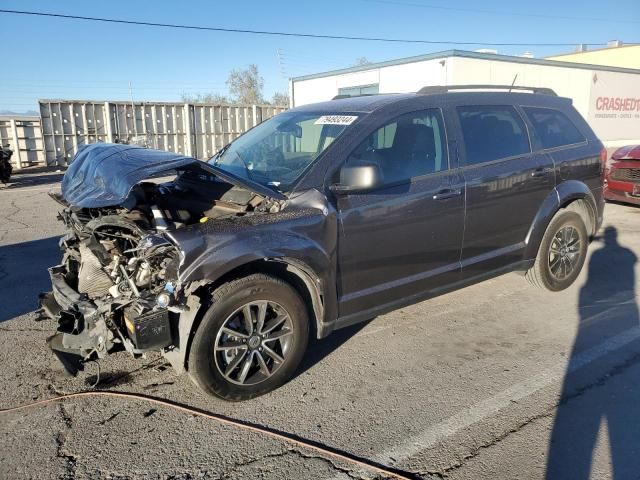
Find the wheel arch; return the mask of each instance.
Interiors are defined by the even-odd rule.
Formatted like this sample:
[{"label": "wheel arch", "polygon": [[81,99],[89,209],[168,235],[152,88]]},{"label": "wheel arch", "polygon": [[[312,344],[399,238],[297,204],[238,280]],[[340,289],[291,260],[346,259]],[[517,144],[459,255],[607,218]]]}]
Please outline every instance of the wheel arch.
[{"label": "wheel arch", "polygon": [[553,217],[562,209],[568,209],[576,212],[583,220],[590,236],[596,235],[597,225],[597,207],[593,194],[587,185],[579,181],[571,180],[559,184],[544,200],[530,228],[526,238],[525,260],[531,260],[536,258],[544,234]]},{"label": "wheel arch", "polygon": [[255,260],[238,265],[214,280],[205,280],[194,283],[187,302],[190,309],[179,316],[177,332],[179,348],[171,351],[163,352],[165,356],[179,373],[188,370],[188,359],[193,339],[202,320],[204,314],[209,307],[211,294],[215,289],[228,282],[255,273],[263,273],[281,279],[293,287],[301,296],[306,306],[311,322],[310,329],[317,338],[322,338],[328,335],[332,330],[333,322],[326,322],[332,318],[331,295],[326,295],[321,279],[311,267],[296,259],[285,257],[275,257]]}]

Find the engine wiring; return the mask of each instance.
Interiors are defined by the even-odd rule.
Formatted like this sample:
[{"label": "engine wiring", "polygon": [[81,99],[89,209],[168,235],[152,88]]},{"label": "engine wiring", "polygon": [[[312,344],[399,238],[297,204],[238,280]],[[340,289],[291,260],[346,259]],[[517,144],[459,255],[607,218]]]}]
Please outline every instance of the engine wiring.
[{"label": "engine wiring", "polygon": [[89,390],[70,393],[64,393],[60,395],[9,408],[0,409],[0,416],[29,410],[60,402],[93,397],[107,397],[148,403],[214,421],[224,425],[230,426],[279,440],[297,447],[318,453],[323,456],[339,460],[379,474],[385,477],[400,480],[416,480],[419,476],[380,464],[365,458],[361,458],[349,453],[285,432],[275,430],[265,426],[250,423],[203,410],[195,407],[183,405],[172,401],[138,393],[103,390]]}]

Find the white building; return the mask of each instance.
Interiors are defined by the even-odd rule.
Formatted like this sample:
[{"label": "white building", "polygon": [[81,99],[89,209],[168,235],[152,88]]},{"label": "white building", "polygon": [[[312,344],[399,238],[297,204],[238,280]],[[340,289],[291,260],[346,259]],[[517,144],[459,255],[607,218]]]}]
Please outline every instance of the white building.
[{"label": "white building", "polygon": [[640,143],[640,70],[625,68],[475,52],[452,50],[443,52],[412,57],[292,78],[290,82],[290,97],[294,106],[329,100],[338,95],[347,95],[414,92],[427,85],[470,85],[474,84],[511,85],[515,80],[515,85],[552,88],[558,95],[571,98],[575,107],[584,116],[603,142],[610,147],[632,143]]}]

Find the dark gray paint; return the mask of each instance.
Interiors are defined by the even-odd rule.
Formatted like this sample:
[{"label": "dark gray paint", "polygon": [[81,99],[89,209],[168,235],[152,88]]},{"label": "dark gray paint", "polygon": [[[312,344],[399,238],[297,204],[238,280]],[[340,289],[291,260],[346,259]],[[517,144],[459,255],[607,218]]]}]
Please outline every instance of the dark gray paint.
[{"label": "dark gray paint", "polygon": [[[339,296],[339,312],[342,317],[373,309],[382,304],[394,302],[411,295],[430,290],[439,285],[457,281],[459,276],[459,257],[464,226],[464,212],[463,181],[456,172],[445,172],[424,176],[409,183],[378,189],[376,191],[341,197],[337,202],[340,224],[338,262],[340,272],[338,280]],[[441,199],[433,199],[435,195],[454,189],[460,191],[459,195]]]}]

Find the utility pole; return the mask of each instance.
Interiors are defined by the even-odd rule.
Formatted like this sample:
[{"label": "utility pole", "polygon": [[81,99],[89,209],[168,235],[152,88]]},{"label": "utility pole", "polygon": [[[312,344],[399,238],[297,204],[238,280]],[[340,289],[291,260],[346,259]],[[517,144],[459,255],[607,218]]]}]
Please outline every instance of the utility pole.
[{"label": "utility pole", "polygon": [[134,103],[132,87],[132,83],[133,82],[129,81],[129,85],[130,95],[132,110],[134,107]]},{"label": "utility pole", "polygon": [[132,86],[132,82],[130,80],[129,82],[129,86],[131,103],[132,111],[133,132],[137,137],[137,125],[135,109],[134,102]]},{"label": "utility pole", "polygon": [[279,47],[277,50],[277,55],[281,77],[288,83],[288,77],[286,69],[286,61],[283,53],[282,51]]}]

